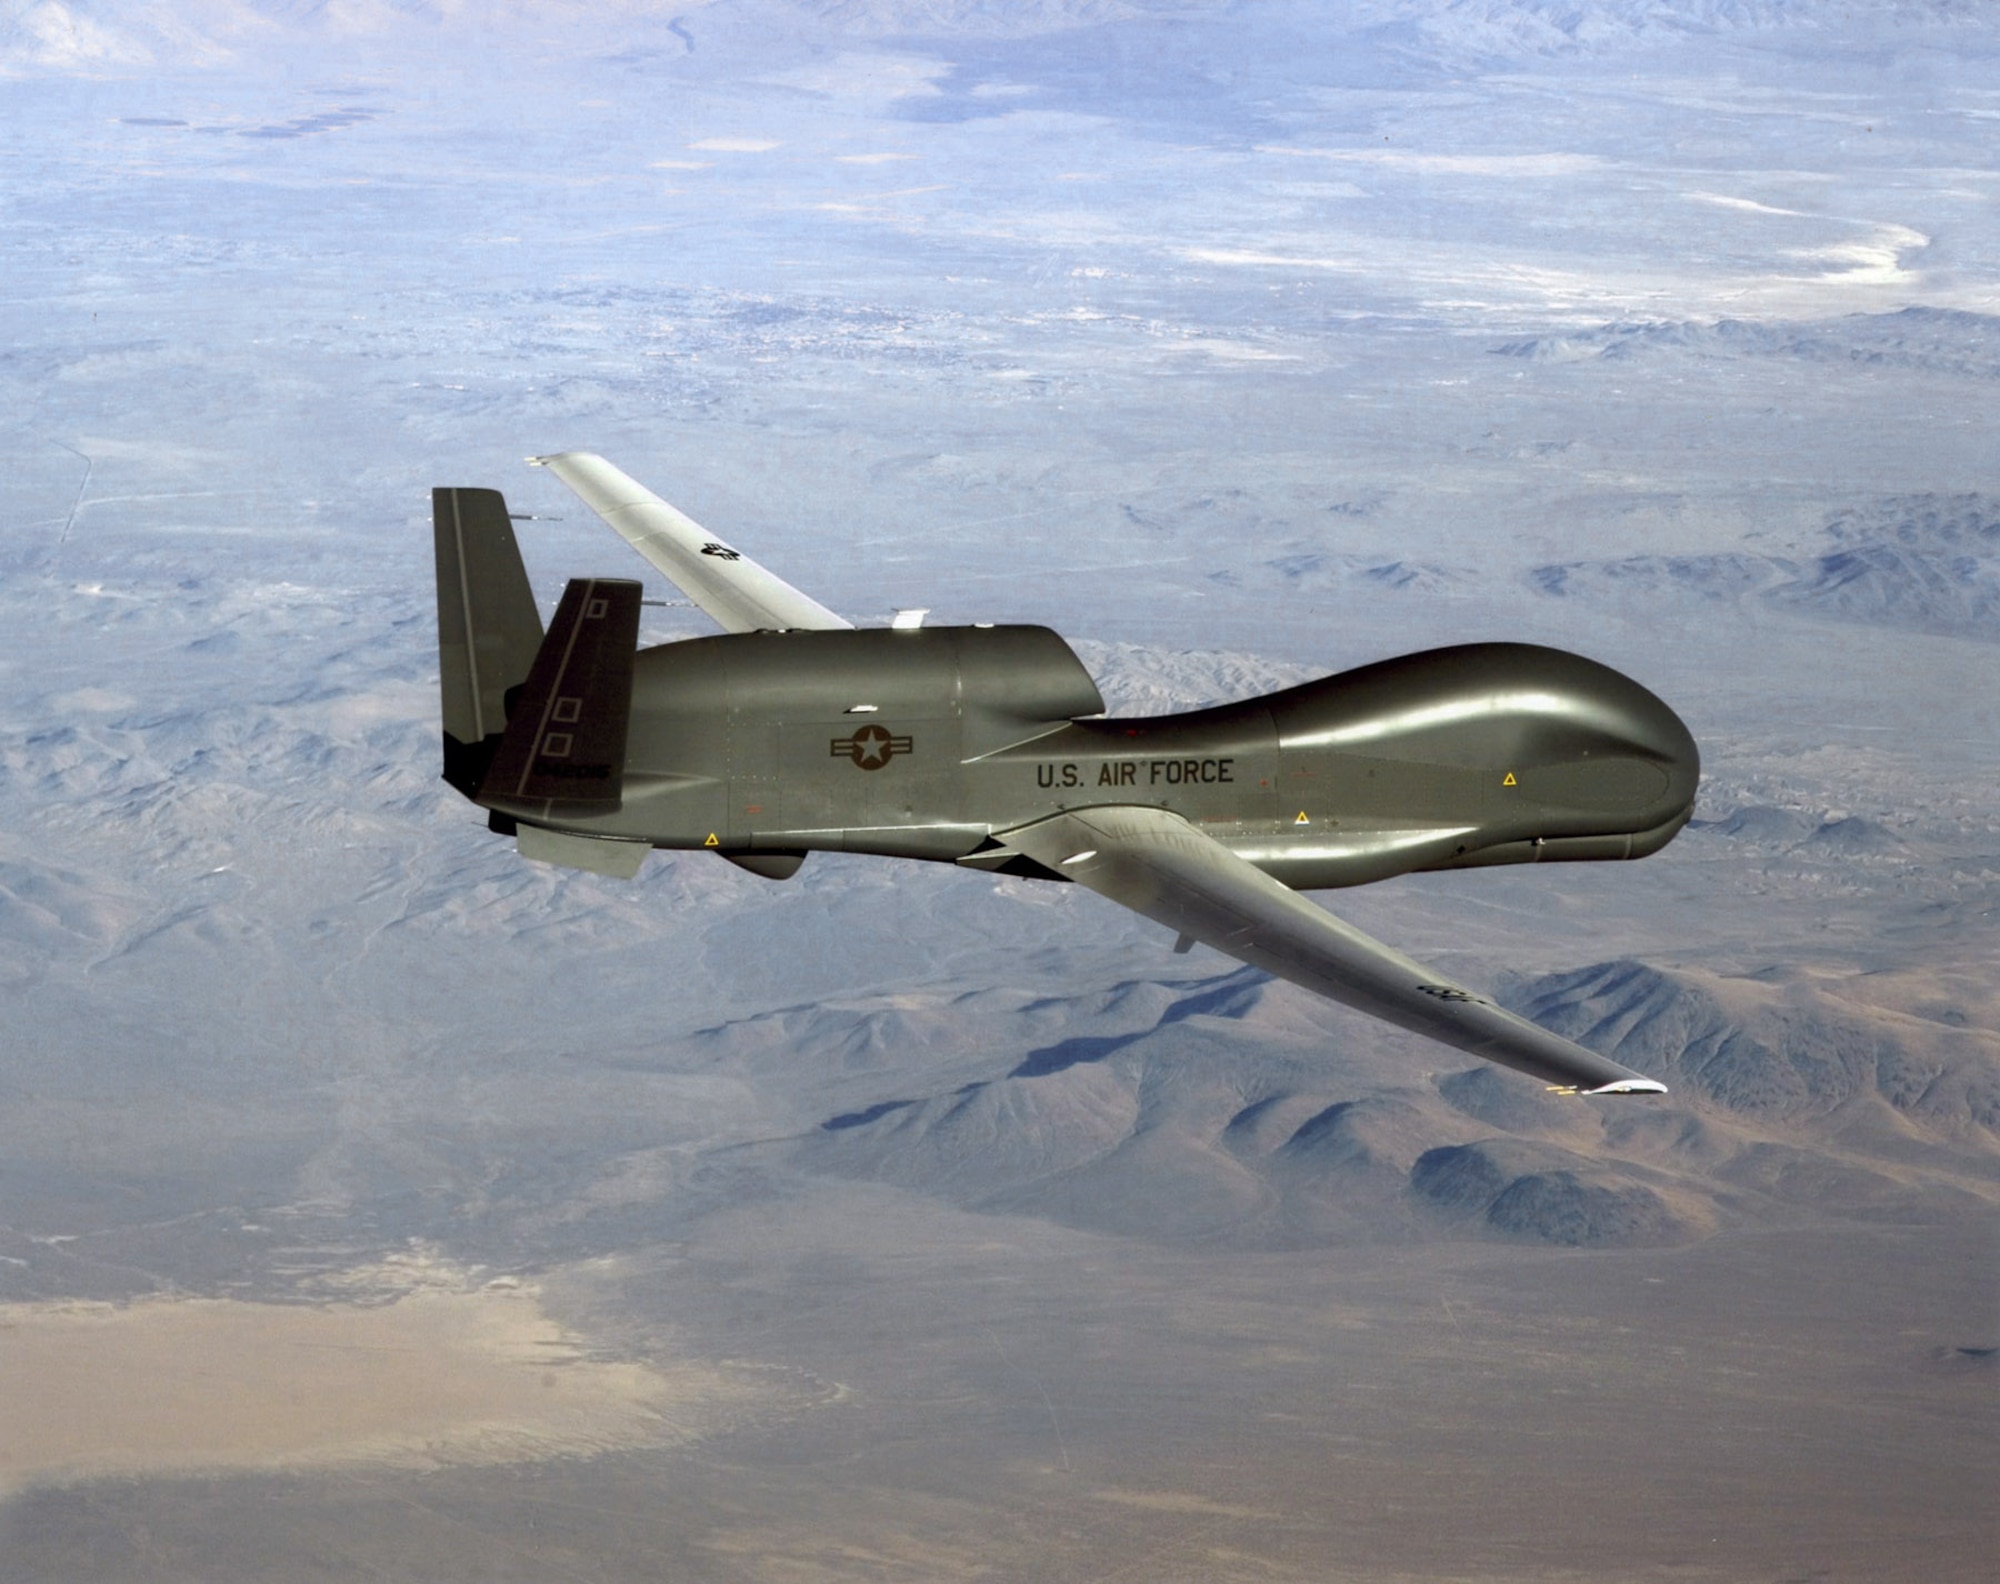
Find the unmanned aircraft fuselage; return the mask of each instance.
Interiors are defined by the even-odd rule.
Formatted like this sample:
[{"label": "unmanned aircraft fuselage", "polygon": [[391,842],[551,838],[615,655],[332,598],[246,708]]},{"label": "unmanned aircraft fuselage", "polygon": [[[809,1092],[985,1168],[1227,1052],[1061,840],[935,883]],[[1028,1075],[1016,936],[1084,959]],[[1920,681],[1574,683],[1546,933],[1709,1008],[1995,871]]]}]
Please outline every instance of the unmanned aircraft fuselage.
[{"label": "unmanned aircraft fuselage", "polygon": [[1168,716],[1107,720],[1099,691],[1071,649],[1050,629],[1028,626],[850,628],[596,459],[573,454],[545,460],[639,548],[737,631],[636,650],[640,585],[621,579],[575,579],[544,634],[498,494],[439,489],[436,504],[447,775],[533,858],[629,876],[652,848],[709,850],[770,878],[785,878],[815,849],[868,853],[1081,882],[1181,932],[1398,1023],[1572,1087],[1657,1091],[1658,1085],[1501,1011],[1289,894],[1427,870],[1645,856],[1665,846],[1690,817],[1698,776],[1697,746],[1675,713],[1639,684],[1587,658],[1527,644],[1474,644],[1412,654],[1242,702]]},{"label": "unmanned aircraft fuselage", "polygon": [[1052,631],[1031,626],[735,634],[660,645],[636,655],[621,802],[614,810],[488,791],[486,806],[577,832],[729,854],[837,850],[977,865],[1004,831],[1077,806],[1142,803],[1169,810],[1292,889],[1343,887],[1424,868],[1646,855],[1661,848],[1689,817],[1697,772],[1693,744],[1676,716],[1650,694],[1611,669],[1556,650],[1509,644],[1468,645],[1400,658],[1248,701],[1168,716],[1102,720],[1099,691],[1073,653]]}]

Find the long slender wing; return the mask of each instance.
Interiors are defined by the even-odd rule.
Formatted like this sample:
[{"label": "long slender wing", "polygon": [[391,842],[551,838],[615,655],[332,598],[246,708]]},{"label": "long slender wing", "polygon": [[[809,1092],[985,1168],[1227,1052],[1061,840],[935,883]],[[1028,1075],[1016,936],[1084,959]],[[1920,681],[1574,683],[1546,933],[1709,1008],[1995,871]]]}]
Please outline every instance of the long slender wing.
[{"label": "long slender wing", "polygon": [[648,561],[729,632],[765,629],[841,629],[853,626],[708,531],[599,456],[581,451],[530,458],[531,464],[547,467],[632,545]]},{"label": "long slender wing", "polygon": [[1664,1093],[1664,1086],[1500,1008],[1488,999],[1451,982],[1311,903],[1167,810],[1118,805],[1068,812],[1004,834],[1000,839],[1044,866],[1197,941],[1338,1001],[1495,1063],[1521,1070],[1560,1088],[1600,1093]]}]

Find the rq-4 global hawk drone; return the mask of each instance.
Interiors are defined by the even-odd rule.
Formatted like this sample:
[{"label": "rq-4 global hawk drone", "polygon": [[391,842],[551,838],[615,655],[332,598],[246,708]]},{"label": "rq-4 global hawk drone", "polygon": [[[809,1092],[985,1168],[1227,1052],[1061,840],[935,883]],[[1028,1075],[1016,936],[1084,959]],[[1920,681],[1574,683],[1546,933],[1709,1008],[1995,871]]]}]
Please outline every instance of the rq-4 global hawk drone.
[{"label": "rq-4 global hawk drone", "polygon": [[1655,695],[1617,672],[1573,654],[1522,644],[1474,644],[1411,654],[1246,701],[1161,717],[1106,719],[1100,691],[1065,641],[1039,625],[925,626],[910,612],[885,629],[856,629],[592,454],[536,457],[727,631],[637,650],[642,584],[624,579],[573,579],[545,633],[500,493],[464,487],[434,491],[444,773],[526,857],[629,879],[651,849],[708,850],[762,877],[787,879],[814,849],[885,855],[1080,884],[1177,932],[1176,951],[1199,943],[1403,1027],[1576,1093],[1664,1093],[1664,1086],[1508,1012],[1339,920],[1296,894],[1424,870],[1641,857],[1661,849],[1689,819],[1698,777],[1698,750],[1683,722]]}]

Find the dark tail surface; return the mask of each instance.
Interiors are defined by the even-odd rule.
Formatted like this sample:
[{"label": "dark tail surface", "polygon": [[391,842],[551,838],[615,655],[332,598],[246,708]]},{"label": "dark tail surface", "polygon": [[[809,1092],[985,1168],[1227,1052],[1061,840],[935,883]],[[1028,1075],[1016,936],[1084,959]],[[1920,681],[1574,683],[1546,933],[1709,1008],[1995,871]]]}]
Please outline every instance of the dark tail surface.
[{"label": "dark tail surface", "polygon": [[525,683],[543,638],[543,628],[502,495],[491,489],[439,487],[433,490],[443,743],[443,778],[468,798],[475,797],[505,733],[509,694]]},{"label": "dark tail surface", "polygon": [[477,800],[490,809],[536,821],[616,812],[620,807],[643,585],[633,580],[577,579],[570,582],[526,680],[512,700],[511,721],[486,772]]}]

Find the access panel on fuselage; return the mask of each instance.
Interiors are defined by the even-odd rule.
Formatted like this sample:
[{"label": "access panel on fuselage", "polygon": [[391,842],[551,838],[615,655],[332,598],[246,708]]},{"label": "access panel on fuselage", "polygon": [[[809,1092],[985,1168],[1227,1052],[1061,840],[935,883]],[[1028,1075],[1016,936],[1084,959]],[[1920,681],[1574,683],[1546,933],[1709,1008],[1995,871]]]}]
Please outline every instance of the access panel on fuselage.
[{"label": "access panel on fuselage", "polygon": [[728,732],[728,835],[733,841],[754,843],[757,838],[783,827],[780,723],[764,712],[731,708]]}]

